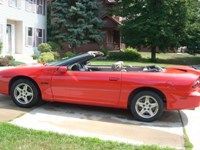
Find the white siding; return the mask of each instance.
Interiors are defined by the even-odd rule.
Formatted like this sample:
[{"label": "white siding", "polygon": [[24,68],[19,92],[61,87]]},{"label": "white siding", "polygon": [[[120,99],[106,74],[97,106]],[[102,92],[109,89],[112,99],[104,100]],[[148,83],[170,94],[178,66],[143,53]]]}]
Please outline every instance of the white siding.
[{"label": "white siding", "polygon": [[[9,4],[8,0],[0,0],[0,25],[2,25],[3,31],[3,49],[2,54],[5,55],[6,55],[6,27],[8,23],[12,24],[14,25],[15,33],[15,39],[14,44],[15,42],[15,49],[11,51],[13,55],[16,53],[27,55],[32,55],[37,48],[38,47],[30,46],[26,46],[25,41],[26,36],[25,29],[27,27],[31,27],[35,29],[37,28],[40,29],[44,29],[46,32],[46,24],[47,20],[46,19],[46,15],[43,15],[31,12],[26,11],[25,4],[25,0],[18,0],[19,7],[10,7]],[[1,1],[3,2],[1,5]]]}]

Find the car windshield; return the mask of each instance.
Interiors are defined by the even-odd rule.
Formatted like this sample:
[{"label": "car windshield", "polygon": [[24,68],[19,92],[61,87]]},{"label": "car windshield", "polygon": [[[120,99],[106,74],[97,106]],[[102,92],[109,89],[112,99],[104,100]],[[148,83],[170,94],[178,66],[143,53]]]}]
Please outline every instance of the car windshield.
[{"label": "car windshield", "polygon": [[200,65],[193,65],[192,67],[195,69],[200,70]]},{"label": "car windshield", "polygon": [[83,54],[82,54],[69,58],[64,58],[60,60],[59,60],[49,63],[45,64],[48,66],[66,66],[71,65],[78,62],[82,61],[86,61],[90,59],[94,58],[94,56],[87,53]]}]

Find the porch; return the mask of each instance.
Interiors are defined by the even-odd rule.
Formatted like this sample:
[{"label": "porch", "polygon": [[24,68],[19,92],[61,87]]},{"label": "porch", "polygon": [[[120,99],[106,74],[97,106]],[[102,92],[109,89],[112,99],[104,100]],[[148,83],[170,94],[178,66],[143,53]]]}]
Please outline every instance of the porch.
[{"label": "porch", "polygon": [[103,29],[104,37],[104,41],[103,43],[104,47],[110,50],[120,50],[124,48],[125,47],[121,40],[121,37],[119,29],[119,25],[121,24],[120,21],[112,17],[108,16],[105,16],[102,18],[104,23]]},{"label": "porch", "polygon": [[7,20],[6,24],[5,27],[6,25],[6,30],[4,38],[4,49],[3,53],[4,55],[8,55],[21,54],[22,53],[23,45],[23,25],[22,21],[11,20]]}]

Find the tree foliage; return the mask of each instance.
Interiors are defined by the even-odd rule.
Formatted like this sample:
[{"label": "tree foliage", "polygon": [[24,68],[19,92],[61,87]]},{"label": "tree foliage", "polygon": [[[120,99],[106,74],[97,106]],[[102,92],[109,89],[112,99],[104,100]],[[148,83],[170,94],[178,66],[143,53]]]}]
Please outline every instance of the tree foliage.
[{"label": "tree foliage", "polygon": [[187,45],[189,52],[190,53],[200,53],[200,1],[198,0],[189,0],[187,1],[188,15],[188,19],[186,27],[186,31],[187,35],[184,42],[182,43],[185,45]]},{"label": "tree foliage", "polygon": [[102,40],[102,34],[100,30],[102,25],[102,21],[99,17],[99,5],[101,4],[96,1],[98,0],[56,0],[51,3],[49,10],[50,10],[50,21],[51,39],[60,43],[67,42],[71,47],[73,49],[82,44],[93,42],[100,43]]},{"label": "tree foliage", "polygon": [[119,15],[125,18],[125,19],[121,28],[122,33],[124,42],[129,46],[136,47],[141,45],[150,47],[152,52],[152,60],[155,61],[156,57],[156,52],[155,50],[157,46],[160,50],[164,50],[169,48],[178,46],[183,39],[185,33],[185,29],[187,18],[187,11],[186,0],[121,0],[116,8],[114,8],[118,10],[113,12],[117,15]]}]

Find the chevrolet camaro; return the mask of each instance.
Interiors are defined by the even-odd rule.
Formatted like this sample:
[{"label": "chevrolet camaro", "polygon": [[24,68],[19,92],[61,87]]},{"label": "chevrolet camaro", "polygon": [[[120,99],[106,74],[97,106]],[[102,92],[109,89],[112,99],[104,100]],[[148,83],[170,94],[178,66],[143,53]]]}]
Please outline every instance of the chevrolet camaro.
[{"label": "chevrolet camaro", "polygon": [[194,109],[200,105],[200,72],[196,67],[178,66],[163,68],[156,66],[146,66],[142,67],[134,66],[125,66],[122,61],[117,62],[110,66],[102,65],[92,65],[90,62],[91,59],[95,59],[104,55],[100,52],[96,51],[91,51],[86,53],[75,56],[75,57],[63,59],[58,61],[41,65],[23,66],[7,69],[0,71],[0,93],[5,94],[10,96],[14,103],[20,107],[32,107],[38,104],[41,100],[62,102],[98,106],[118,108],[125,109],[129,109],[136,120],[148,122],[158,119],[162,114],[164,110]]}]

